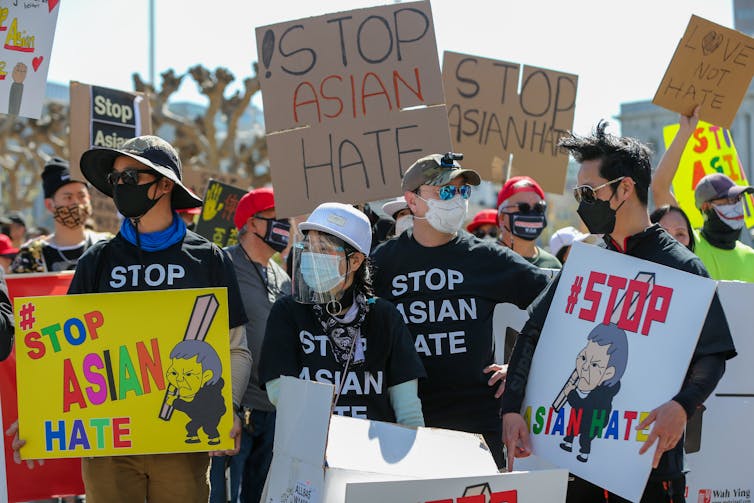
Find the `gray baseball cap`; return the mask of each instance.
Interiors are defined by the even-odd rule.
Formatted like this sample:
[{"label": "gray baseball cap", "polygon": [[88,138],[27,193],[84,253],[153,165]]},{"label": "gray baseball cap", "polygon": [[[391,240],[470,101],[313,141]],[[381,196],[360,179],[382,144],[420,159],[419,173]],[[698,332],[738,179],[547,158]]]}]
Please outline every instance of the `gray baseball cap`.
[{"label": "gray baseball cap", "polygon": [[700,180],[695,189],[695,203],[697,208],[700,209],[704,203],[715,199],[736,197],[743,193],[754,193],[754,187],[737,185],[732,179],[725,175],[720,173],[714,173],[705,176]]},{"label": "gray baseball cap", "polygon": [[462,168],[457,161],[463,158],[462,154],[445,153],[447,154],[432,154],[418,160],[405,172],[402,182],[402,188],[403,192],[411,192],[416,190],[422,185],[428,185],[441,186],[447,184],[458,176],[463,176],[466,182],[472,185],[479,185],[481,181],[479,174],[475,170]]}]

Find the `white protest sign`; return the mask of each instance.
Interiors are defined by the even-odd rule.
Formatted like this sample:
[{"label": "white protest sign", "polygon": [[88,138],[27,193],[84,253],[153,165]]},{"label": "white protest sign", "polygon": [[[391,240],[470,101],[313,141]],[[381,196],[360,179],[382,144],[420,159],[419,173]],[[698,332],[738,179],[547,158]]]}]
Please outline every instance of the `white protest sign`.
[{"label": "white protest sign", "polygon": [[41,116],[45,95],[48,69],[59,8],[59,0],[24,0],[20,2],[4,2],[0,7],[0,40],[4,41],[0,48],[0,113],[37,119]]},{"label": "white protest sign", "polygon": [[650,262],[576,242],[561,275],[531,366],[522,413],[530,425],[533,450],[535,454],[595,484],[632,501],[639,501],[651,469],[652,451],[640,457],[638,452],[649,432],[634,429],[652,410],[670,399],[679,391],[716,287],[714,281]]},{"label": "white protest sign", "polygon": [[568,472],[562,469],[533,472],[510,473],[481,477],[465,477],[437,479],[380,482],[349,483],[346,488],[346,503],[383,503],[387,501],[394,503],[535,503],[543,502],[556,503],[565,501]]},{"label": "white protest sign", "polygon": [[691,419],[686,431],[686,464],[690,471],[687,475],[688,501],[697,501],[701,503],[721,503],[727,501],[738,501],[742,503],[751,503],[754,490],[754,438],[751,434],[751,426],[754,422],[754,383],[751,378],[751,370],[754,365],[754,341],[751,328],[754,324],[754,283],[718,282],[718,292],[733,338],[738,355],[726,363],[726,371],[713,393]]}]

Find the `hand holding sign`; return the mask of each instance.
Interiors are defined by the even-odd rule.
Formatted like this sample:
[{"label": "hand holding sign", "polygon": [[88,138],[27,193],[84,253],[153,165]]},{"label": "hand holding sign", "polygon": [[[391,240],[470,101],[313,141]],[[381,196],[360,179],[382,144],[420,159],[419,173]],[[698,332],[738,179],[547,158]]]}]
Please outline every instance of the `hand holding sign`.
[{"label": "hand holding sign", "polygon": [[654,425],[647,439],[639,450],[639,454],[643,454],[659,439],[656,451],[653,458],[652,467],[657,468],[661,457],[663,453],[675,447],[680,440],[686,426],[687,419],[687,414],[681,405],[674,400],[670,400],[656,409],[652,410],[648,416],[636,427],[636,430],[642,430],[648,428],[653,422]]}]

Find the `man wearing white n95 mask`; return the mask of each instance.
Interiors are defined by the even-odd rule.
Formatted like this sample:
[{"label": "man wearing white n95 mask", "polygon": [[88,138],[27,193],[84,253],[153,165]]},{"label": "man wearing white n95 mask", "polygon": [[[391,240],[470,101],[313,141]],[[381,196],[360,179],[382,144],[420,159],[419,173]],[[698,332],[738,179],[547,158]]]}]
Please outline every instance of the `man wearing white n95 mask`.
[{"label": "man wearing white n95 mask", "polygon": [[429,377],[418,385],[426,425],[478,433],[484,436],[499,466],[504,465],[499,414],[506,368],[494,362],[494,344],[492,330],[493,311],[498,303],[512,303],[524,309],[547,284],[547,275],[508,249],[480,239],[460,230],[466,218],[468,201],[472,188],[481,182],[476,171],[460,167],[461,154],[431,155],[418,160],[406,171],[402,183],[405,198],[414,217],[414,228],[379,246],[373,253],[376,293],[395,303],[414,339],[414,347],[422,360]]}]

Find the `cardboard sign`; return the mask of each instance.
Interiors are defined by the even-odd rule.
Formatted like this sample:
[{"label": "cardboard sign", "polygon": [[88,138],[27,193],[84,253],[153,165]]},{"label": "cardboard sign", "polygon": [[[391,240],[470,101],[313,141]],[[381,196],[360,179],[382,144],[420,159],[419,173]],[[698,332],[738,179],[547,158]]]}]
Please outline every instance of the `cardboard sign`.
[{"label": "cardboard sign", "polygon": [[256,28],[256,33],[269,157],[278,217],[291,217],[309,212],[322,202],[333,201],[348,203],[364,202],[399,196],[402,173],[417,159],[427,154],[448,151],[451,145],[447,123],[431,10],[429,2],[412,2],[343,12]]},{"label": "cardboard sign", "polygon": [[523,473],[508,473],[485,477],[466,477],[439,479],[381,482],[349,483],[346,490],[346,503],[383,503],[387,501],[394,503],[532,503],[546,502],[555,503],[565,501],[568,476],[567,470],[548,470],[544,471]]},{"label": "cardboard sign", "polygon": [[690,117],[696,106],[701,106],[699,116],[706,121],[730,129],[754,73],[754,39],[737,31],[730,29],[694,15],[693,14],[685,32],[677,47],[653,100],[655,104]]},{"label": "cardboard sign", "polygon": [[[501,183],[510,176],[525,175],[531,176],[548,192],[562,194],[565,189],[568,153],[557,147],[558,141],[573,125],[578,76],[542,68],[445,51],[443,63],[443,77],[448,109],[448,118],[454,150],[464,153],[464,163],[478,171],[482,178]],[[513,161],[508,163],[512,153]]]},{"label": "cardboard sign", "polygon": [[[81,464],[79,459],[69,459],[49,460],[42,466],[35,464],[34,469],[29,469],[25,463],[18,464],[14,462],[10,438],[4,444],[5,473],[8,484],[8,501],[14,502],[27,501],[50,498],[54,495],[75,494],[83,494],[84,487],[81,475]],[[8,288],[9,299],[13,303],[17,297],[49,295],[65,295],[73,275],[72,270],[55,273],[10,274],[5,277]],[[2,403],[2,424],[9,426],[18,419],[15,347],[8,359],[0,363],[0,396]],[[44,480],[44,484],[40,484],[39,480]]]},{"label": "cardboard sign", "polygon": [[530,428],[533,450],[535,454],[595,484],[632,501],[639,501],[651,469],[653,451],[640,456],[638,452],[649,431],[634,429],[653,409],[672,398],[680,389],[716,287],[715,281],[575,241],[561,275],[531,366],[522,413]]},{"label": "cardboard sign", "polygon": [[[732,179],[736,184],[744,186],[749,185],[734,144],[731,131],[699,120],[696,129],[684,150],[672,183],[674,195],[691,222],[693,228],[701,228],[704,221],[703,216],[695,204],[694,191],[699,181],[708,174],[723,173]],[[744,194],[742,198],[744,209],[745,225],[749,228],[754,227],[754,197],[750,194]],[[679,129],[678,123],[663,127],[665,147],[669,148]]]},{"label": "cardboard sign", "polygon": [[751,370],[754,365],[754,340],[751,336],[751,328],[754,324],[754,284],[737,282],[718,282],[718,292],[733,338],[738,355],[726,363],[726,371],[713,393],[705,402],[704,406],[696,411],[686,430],[686,461],[690,471],[687,475],[688,496],[686,500],[708,503],[721,503],[725,501],[751,502],[754,491],[754,479],[751,468],[754,464],[754,438],[750,434],[750,425],[754,423],[754,385],[751,379]]},{"label": "cardboard sign", "polygon": [[[70,81],[70,129],[69,138],[72,178],[83,180],[80,170],[80,160],[83,153],[91,147],[120,148],[125,141],[136,136],[152,134],[150,101],[143,93],[122,91]],[[97,230],[116,233],[120,226],[121,221],[111,198],[92,188],[90,192],[94,218]]]},{"label": "cardboard sign", "polygon": [[36,119],[40,117],[45,99],[47,75],[59,8],[59,0],[25,0],[20,2],[4,2],[0,8],[0,38],[3,42],[0,52],[0,112],[12,116],[21,116]]},{"label": "cardboard sign", "polygon": [[219,182],[211,179],[207,186],[207,191],[204,197],[204,204],[196,226],[195,232],[203,236],[221,247],[231,246],[238,243],[238,231],[234,223],[234,216],[239,201],[247,192],[242,189]]},{"label": "cardboard sign", "polygon": [[477,476],[496,476],[497,469],[489,450],[479,436],[462,432],[431,428],[410,428],[396,424],[330,415],[335,386],[283,376],[281,380],[280,397],[277,408],[273,458],[262,501],[273,503],[305,502],[310,503],[345,503],[348,484],[362,482]]},{"label": "cardboard sign", "polygon": [[[232,449],[233,441],[228,434],[233,424],[226,289],[217,288],[17,298],[15,304],[19,401],[19,433],[27,442],[22,454],[29,459],[202,451]],[[134,313],[150,313],[159,305],[169,305],[171,309],[156,316],[135,316]]]}]

